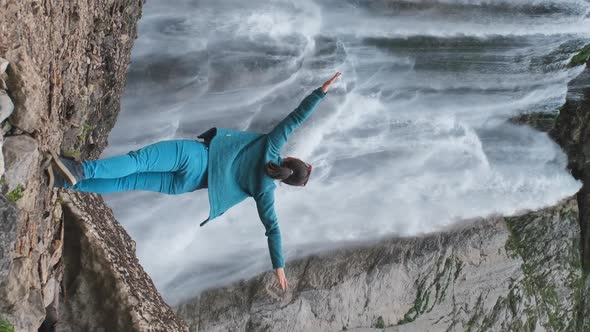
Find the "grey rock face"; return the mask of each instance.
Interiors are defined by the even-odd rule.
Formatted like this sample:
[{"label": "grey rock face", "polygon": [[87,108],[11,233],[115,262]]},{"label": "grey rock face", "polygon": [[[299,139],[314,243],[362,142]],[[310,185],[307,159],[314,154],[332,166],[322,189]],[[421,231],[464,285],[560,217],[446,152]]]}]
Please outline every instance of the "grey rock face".
[{"label": "grey rock face", "polygon": [[[23,182],[24,196],[11,206],[17,208],[9,221],[0,220],[0,228],[11,225],[15,230],[0,236],[0,318],[8,320],[19,331],[181,331],[187,329],[162,300],[135,257],[133,242],[115,220],[103,201],[92,196],[78,205],[70,203],[63,214],[61,192],[47,187],[38,160],[39,151],[68,150],[85,158],[96,158],[106,145],[108,134],[116,119],[133,41],[136,36],[136,24],[141,15],[143,1],[129,0],[110,0],[82,1],[75,0],[46,3],[35,1],[0,1],[0,55],[10,61],[7,74],[0,74],[0,79],[5,81],[15,108],[9,119],[12,126],[3,125],[2,134],[21,135],[5,137],[8,153],[6,168],[11,188]],[[89,264],[64,264],[65,260],[75,257],[76,252]],[[76,245],[84,246],[84,253],[76,251]],[[71,227],[78,227],[79,232],[72,232]]]},{"label": "grey rock face", "polygon": [[20,135],[6,137],[4,141],[3,152],[6,171],[4,175],[5,180],[8,186],[8,197],[16,201],[18,207],[28,212],[34,213],[36,209],[36,203],[41,184],[39,181],[41,172],[39,168],[40,162],[40,154],[38,148],[38,144],[36,140],[26,135]]},{"label": "grey rock face", "polygon": [[111,211],[98,196],[70,192],[63,195],[65,206],[64,215],[66,240],[63,258],[68,268],[64,277],[65,293],[68,299],[60,303],[62,323],[58,323],[60,331],[171,331],[188,331],[186,325],[178,318],[157,292],[151,280],[140,265],[135,255],[135,243],[115,219]]},{"label": "grey rock face", "polygon": [[[552,130],[548,133],[563,149],[568,154],[568,167],[576,178],[582,180],[583,186],[577,195],[580,213],[582,260],[582,267],[587,275],[586,285],[590,285],[590,238],[589,230],[590,224],[590,125],[590,72],[590,68],[586,67],[581,74],[569,83],[566,102],[560,110],[559,115]],[[590,308],[588,304],[590,300],[590,287],[587,286],[581,297],[582,301],[578,307],[584,318],[579,331],[590,331]]]},{"label": "grey rock face", "polygon": [[[17,211],[15,206],[7,199],[4,196],[0,195],[0,290],[2,289],[2,285],[7,279],[8,273],[12,264],[12,248],[14,247],[16,239],[16,231]],[[4,297],[0,296],[0,300]]]},{"label": "grey rock face", "polygon": [[574,329],[577,316],[575,309],[581,287],[582,274],[578,247],[579,237],[576,202],[571,199],[557,206],[517,217],[473,221],[458,229],[425,237],[392,239],[370,247],[343,249],[300,260],[287,265],[286,271],[292,289],[283,296],[274,283],[274,275],[270,273],[220,289],[205,292],[199,297],[178,307],[177,313],[186,320],[192,331],[338,331],[346,329],[360,331],[409,331],[465,331],[469,329],[488,331],[513,331],[535,327],[548,330]]},{"label": "grey rock face", "polygon": [[18,136],[11,136],[6,138],[3,145],[3,153],[5,161],[6,172],[5,177],[8,185],[9,191],[14,189],[20,185],[25,188],[31,175],[39,165],[39,154],[37,141],[29,136],[25,135],[20,135]]},{"label": "grey rock face", "polygon": [[45,315],[41,290],[30,287],[36,284],[39,276],[35,268],[35,263],[33,257],[19,257],[13,260],[6,284],[2,292],[4,297],[5,308],[10,308],[15,314],[9,315],[10,320],[14,325],[17,331],[37,331],[32,326],[40,326],[44,319]]},{"label": "grey rock face", "polygon": [[42,115],[38,105],[46,101],[47,95],[47,90],[42,89],[44,81],[34,68],[27,65],[33,61],[29,58],[29,54],[19,49],[9,51],[6,57],[15,58],[20,58],[20,61],[16,62],[11,65],[11,74],[8,81],[9,89],[13,98],[12,102],[16,105],[15,107],[16,111],[9,117],[12,124],[25,132],[30,133],[40,130]]}]

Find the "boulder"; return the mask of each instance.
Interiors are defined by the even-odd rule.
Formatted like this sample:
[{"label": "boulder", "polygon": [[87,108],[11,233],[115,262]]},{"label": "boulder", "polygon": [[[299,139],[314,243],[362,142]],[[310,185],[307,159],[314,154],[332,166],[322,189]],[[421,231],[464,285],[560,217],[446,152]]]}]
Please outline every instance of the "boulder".
[{"label": "boulder", "polygon": [[36,207],[36,201],[40,190],[43,177],[40,167],[40,155],[37,141],[26,135],[19,135],[17,136],[9,136],[5,138],[3,149],[5,168],[4,181],[8,188],[3,188],[8,199],[16,202],[18,208],[28,213],[38,214]]},{"label": "boulder", "polygon": [[18,186],[26,187],[32,173],[34,174],[38,166],[39,156],[38,145],[36,140],[26,135],[21,135],[17,136],[9,136],[4,141],[3,148],[3,152],[6,171],[5,174],[5,178],[8,185],[9,191],[15,190]]},{"label": "boulder", "polygon": [[8,83],[9,89],[15,105],[15,110],[10,117],[10,120],[13,125],[27,133],[31,133],[40,129],[42,114],[42,109],[47,103],[47,84],[33,68],[27,67],[32,61],[24,49],[20,48],[8,52],[11,59],[19,59],[19,62],[13,62],[10,67],[11,68]]}]

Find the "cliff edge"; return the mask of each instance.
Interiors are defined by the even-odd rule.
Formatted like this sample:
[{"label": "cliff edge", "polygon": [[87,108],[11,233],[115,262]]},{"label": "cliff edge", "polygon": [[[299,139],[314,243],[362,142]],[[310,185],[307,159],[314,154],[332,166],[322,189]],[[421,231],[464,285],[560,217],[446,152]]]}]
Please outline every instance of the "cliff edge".
[{"label": "cliff edge", "polygon": [[52,149],[77,158],[96,158],[106,145],[107,137],[117,117],[132,46],[136,36],[136,24],[141,15],[143,0],[49,1],[0,0],[0,119],[2,126],[0,142],[4,156],[0,160],[0,329],[22,331],[184,331],[186,327],[164,302],[135,256],[135,244],[114,218],[110,210],[99,196],[68,193],[47,187],[47,179],[42,170],[44,151]]}]

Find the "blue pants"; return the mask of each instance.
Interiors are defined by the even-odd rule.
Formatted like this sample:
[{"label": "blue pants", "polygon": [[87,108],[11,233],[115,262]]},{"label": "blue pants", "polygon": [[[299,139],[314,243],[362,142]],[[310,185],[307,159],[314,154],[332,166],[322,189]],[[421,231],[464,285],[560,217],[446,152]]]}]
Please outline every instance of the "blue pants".
[{"label": "blue pants", "polygon": [[98,160],[88,160],[82,162],[85,178],[72,187],[66,183],[65,187],[85,192],[104,193],[110,193],[134,190],[153,191],[168,194],[180,194],[207,187],[207,172],[208,148],[201,142],[194,140],[169,140],[158,142],[128,153],[124,155]]}]

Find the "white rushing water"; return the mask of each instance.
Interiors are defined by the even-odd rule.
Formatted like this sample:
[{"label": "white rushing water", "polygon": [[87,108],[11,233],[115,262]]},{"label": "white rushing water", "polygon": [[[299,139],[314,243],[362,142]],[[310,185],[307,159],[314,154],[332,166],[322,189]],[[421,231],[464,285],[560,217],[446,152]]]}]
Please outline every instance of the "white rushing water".
[{"label": "white rushing water", "polygon": [[[174,0],[147,3],[140,24],[121,112],[103,157],[125,153],[162,139],[193,138],[212,126],[266,132],[291,111],[303,97],[338,70],[344,75],[304,125],[293,135],[282,155],[299,157],[314,164],[314,172],[306,188],[278,187],[276,205],[287,261],[310,252],[341,245],[349,241],[372,241],[390,235],[411,235],[439,230],[461,219],[543,207],[575,193],[581,185],[566,171],[566,156],[545,133],[506,122],[510,117],[527,112],[555,112],[565,102],[567,83],[583,69],[565,67],[575,50],[590,40],[589,2],[580,0],[451,0],[429,1],[341,0],[307,1]],[[271,269],[264,230],[251,198],[202,228],[197,225],[209,215],[207,191],[198,191],[177,196],[137,192],[104,195],[118,218],[137,243],[139,260],[172,305],[209,287],[221,285]]]}]

